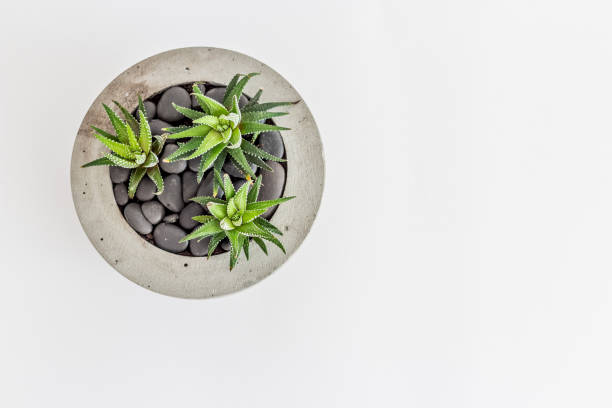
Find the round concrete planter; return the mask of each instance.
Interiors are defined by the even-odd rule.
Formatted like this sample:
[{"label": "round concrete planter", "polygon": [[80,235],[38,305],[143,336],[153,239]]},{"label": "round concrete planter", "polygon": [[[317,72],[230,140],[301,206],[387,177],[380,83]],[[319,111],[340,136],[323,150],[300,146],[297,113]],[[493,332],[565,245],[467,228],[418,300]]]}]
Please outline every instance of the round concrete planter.
[{"label": "round concrete planter", "polygon": [[[95,100],[84,117],[75,140],[71,162],[71,183],[74,204],[80,221],[86,234],[97,250],[110,265],[130,280],[150,290],[167,295],[186,298],[204,298],[226,294],[248,287],[269,275],[292,255],[310,230],[321,201],[324,178],[324,164],[321,140],[313,117],[297,91],[279,74],[264,64],[248,56],[233,51],[215,48],[196,47],[172,50],[151,57],[129,68],[112,81]],[[278,125],[292,129],[283,133],[288,165],[287,177],[284,195],[298,197],[280,206],[271,220],[284,234],[281,239],[287,251],[286,255],[270,244],[267,257],[256,245],[251,245],[251,258],[248,262],[242,255],[235,269],[229,272],[229,253],[215,255],[209,259],[176,255],[160,249],[144,240],[127,224],[115,202],[107,167],[97,167],[82,169],[81,165],[105,154],[105,147],[95,139],[90,129],[91,125],[107,129],[110,125],[101,104],[116,100],[129,109],[136,109],[138,94],[146,98],[173,85],[199,81],[226,83],[237,73],[261,72],[246,85],[245,94],[253,95],[258,88],[264,88],[262,101],[286,101],[301,100],[298,104],[287,107],[288,115],[274,119]]]}]

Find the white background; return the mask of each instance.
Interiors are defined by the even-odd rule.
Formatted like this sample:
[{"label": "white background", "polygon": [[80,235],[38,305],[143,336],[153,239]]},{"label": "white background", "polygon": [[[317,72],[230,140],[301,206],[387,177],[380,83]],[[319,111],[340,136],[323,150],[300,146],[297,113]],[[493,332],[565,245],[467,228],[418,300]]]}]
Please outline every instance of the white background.
[{"label": "white background", "polygon": [[[0,119],[3,150],[0,165],[0,407],[10,407],[611,407],[612,370],[612,30],[610,1],[515,0],[503,1],[227,1],[39,1],[4,1],[0,7]],[[73,140],[83,116],[100,89],[133,63],[167,49],[199,45],[223,47],[247,53],[270,65],[293,83],[312,109],[323,137],[327,166],[326,188],[320,213],[306,242],[283,267],[265,281],[237,294],[207,301],[189,301],[161,296],[134,285],[108,266],[85,238],[72,207],[68,172]]]}]

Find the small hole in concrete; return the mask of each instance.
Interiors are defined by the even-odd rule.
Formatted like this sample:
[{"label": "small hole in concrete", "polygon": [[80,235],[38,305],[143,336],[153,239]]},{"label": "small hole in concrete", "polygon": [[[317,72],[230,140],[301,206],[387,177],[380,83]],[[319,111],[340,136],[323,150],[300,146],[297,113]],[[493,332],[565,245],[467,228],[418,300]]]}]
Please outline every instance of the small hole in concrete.
[{"label": "small hole in concrete", "polygon": [[189,71],[191,69],[189,67],[185,67],[185,70]]},{"label": "small hole in concrete", "polygon": [[103,241],[105,239],[101,238],[100,237],[100,241]]},{"label": "small hole in concrete", "polygon": [[83,195],[87,194],[85,193],[87,192],[82,192]]},{"label": "small hole in concrete", "polygon": [[184,267],[188,267],[188,264],[186,263],[185,262]]}]

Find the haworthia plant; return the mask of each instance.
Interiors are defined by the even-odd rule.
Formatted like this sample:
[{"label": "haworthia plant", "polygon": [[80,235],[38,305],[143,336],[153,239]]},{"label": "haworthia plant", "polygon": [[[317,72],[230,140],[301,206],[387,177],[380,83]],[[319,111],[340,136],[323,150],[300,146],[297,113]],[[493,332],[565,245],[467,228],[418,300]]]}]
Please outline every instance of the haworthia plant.
[{"label": "haworthia plant", "polygon": [[[197,84],[193,84],[193,93],[202,108],[202,112],[173,104],[175,109],[192,121],[192,126],[186,127],[163,129],[170,133],[167,138],[174,139],[190,138],[186,143],[179,143],[179,148],[164,160],[170,162],[178,160],[188,160],[201,157],[197,178],[200,183],[206,170],[212,167],[219,172],[226,160],[231,160],[249,181],[255,175],[250,164],[269,170],[272,170],[263,160],[282,162],[283,159],[272,155],[256,147],[254,143],[260,132],[289,129],[284,127],[263,123],[266,119],[286,115],[286,112],[270,112],[272,108],[294,104],[296,102],[278,102],[258,103],[263,90],[259,90],[244,107],[240,108],[238,102],[249,79],[258,73],[251,73],[246,75],[236,74],[228,84],[222,104],[204,95]],[[220,185],[215,178],[213,189],[215,196]],[[243,136],[252,135],[250,141]]]},{"label": "haworthia plant", "polygon": [[203,205],[211,215],[200,215],[192,218],[202,224],[191,233],[183,238],[181,242],[209,237],[208,254],[209,258],[222,239],[227,237],[231,245],[230,256],[230,270],[234,268],[243,249],[248,261],[250,237],[267,255],[267,248],[264,240],[271,242],[285,252],[283,245],[274,234],[282,235],[281,231],[268,221],[260,217],[267,209],[294,198],[295,197],[285,197],[274,200],[257,201],[262,180],[261,176],[256,179],[255,183],[251,180],[246,181],[236,192],[228,174],[222,180],[220,174],[215,168],[215,178],[220,185],[224,193],[225,200],[208,196],[195,197],[191,200]]},{"label": "haworthia plant", "polygon": [[166,140],[165,136],[152,136],[150,128],[146,118],[145,109],[140,96],[137,113],[138,118],[134,117],[130,112],[117,102],[113,101],[122,113],[125,121],[120,118],[111,108],[103,104],[105,110],[115,131],[114,135],[96,127],[92,126],[96,138],[112,151],[106,155],[81,166],[83,167],[98,166],[102,165],[111,166],[116,166],[131,169],[128,187],[128,195],[132,199],[140,182],[146,174],[155,184],[157,189],[156,194],[161,194],[164,189],[164,182],[158,164],[158,158]]}]

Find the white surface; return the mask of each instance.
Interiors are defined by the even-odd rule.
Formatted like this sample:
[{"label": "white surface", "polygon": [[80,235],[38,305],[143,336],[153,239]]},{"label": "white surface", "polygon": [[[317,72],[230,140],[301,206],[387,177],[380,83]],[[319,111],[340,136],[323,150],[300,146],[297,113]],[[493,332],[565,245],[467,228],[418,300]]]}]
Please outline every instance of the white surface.
[{"label": "white surface", "polygon": [[[612,244],[612,31],[609,2],[559,0],[344,2],[327,0],[306,2],[141,2],[77,2],[4,2],[0,7],[0,108],[4,152],[0,170],[2,193],[0,315],[0,407],[208,406],[230,407],[609,407],[612,403],[612,313],[610,248]],[[327,161],[326,188],[321,211],[310,236],[287,264],[269,278],[241,293],[213,300],[189,301],[161,296],[142,289],[112,270],[93,249],[77,222],[69,190],[68,167],[74,134],[86,109],[105,84],[134,62],[163,50],[190,45],[211,45],[245,51],[282,73],[307,100],[321,130]],[[373,172],[367,159],[386,160],[384,171]],[[14,169],[19,162],[30,168],[20,180]]]}]

